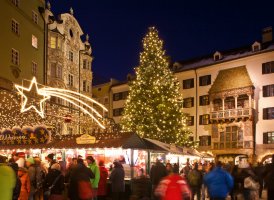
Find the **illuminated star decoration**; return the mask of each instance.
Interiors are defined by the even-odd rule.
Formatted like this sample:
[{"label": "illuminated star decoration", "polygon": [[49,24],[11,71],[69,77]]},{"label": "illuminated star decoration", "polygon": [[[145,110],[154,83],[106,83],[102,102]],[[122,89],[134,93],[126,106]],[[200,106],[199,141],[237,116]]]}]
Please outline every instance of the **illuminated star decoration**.
[{"label": "illuminated star decoration", "polygon": [[[44,117],[44,102],[49,99],[50,99],[50,96],[47,94],[43,92],[38,88],[36,79],[34,76],[30,84],[29,88],[26,88],[22,86],[15,84],[15,88],[18,90],[20,95],[24,98],[21,108],[21,112],[25,112],[33,108],[43,119]],[[28,99],[28,97],[24,94],[26,93],[30,93],[30,91],[32,91],[35,90],[36,94],[41,97],[39,97],[40,101],[39,102],[39,108],[36,107],[38,106],[31,104],[31,105],[27,107]]]},{"label": "illuminated star decoration", "polygon": [[[103,117],[97,110],[93,108],[93,104],[97,105],[105,111],[108,112],[104,105],[103,105],[91,98],[80,93],[69,90],[57,88],[53,88],[49,87],[38,88],[36,79],[34,77],[31,82],[30,86],[28,89],[18,85],[14,85],[19,92],[25,99],[25,100],[22,105],[21,112],[23,112],[27,111],[32,108],[34,108],[38,114],[42,117],[44,117],[44,112],[43,103],[52,96],[60,98],[70,103],[76,107],[77,107],[83,112],[89,115],[101,128],[105,129],[105,127],[93,114],[93,113],[99,118],[103,118]],[[36,92],[38,95],[43,96],[43,98],[40,102],[40,110],[38,110],[36,106],[32,105],[30,107],[26,108],[25,109],[28,99],[24,93],[23,91],[27,91],[28,92],[32,90],[33,84],[35,84]]]}]

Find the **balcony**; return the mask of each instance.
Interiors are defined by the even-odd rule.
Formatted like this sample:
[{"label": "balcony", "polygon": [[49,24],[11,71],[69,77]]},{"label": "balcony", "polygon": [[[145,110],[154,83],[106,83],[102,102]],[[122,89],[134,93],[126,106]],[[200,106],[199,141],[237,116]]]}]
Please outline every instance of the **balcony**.
[{"label": "balcony", "polygon": [[246,118],[250,118],[252,115],[252,109],[250,108],[240,108],[236,109],[230,109],[224,110],[214,111],[210,113],[210,119],[213,120],[220,120],[229,119]]}]

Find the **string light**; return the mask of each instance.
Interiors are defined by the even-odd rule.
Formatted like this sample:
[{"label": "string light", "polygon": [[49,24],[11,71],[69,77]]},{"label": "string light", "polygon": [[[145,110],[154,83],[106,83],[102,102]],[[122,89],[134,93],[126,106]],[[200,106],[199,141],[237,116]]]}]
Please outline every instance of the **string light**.
[{"label": "string light", "polygon": [[129,94],[125,106],[121,121],[122,127],[124,131],[135,131],[142,137],[154,139],[167,143],[187,144],[190,132],[186,124],[186,116],[183,112],[182,107],[182,97],[179,91],[179,82],[169,69],[169,64],[168,59],[163,48],[163,42],[159,37],[158,32],[155,27],[150,27],[148,32],[143,40],[143,50],[140,54],[140,59],[139,66],[135,69],[136,75],[136,79],[129,83]]}]

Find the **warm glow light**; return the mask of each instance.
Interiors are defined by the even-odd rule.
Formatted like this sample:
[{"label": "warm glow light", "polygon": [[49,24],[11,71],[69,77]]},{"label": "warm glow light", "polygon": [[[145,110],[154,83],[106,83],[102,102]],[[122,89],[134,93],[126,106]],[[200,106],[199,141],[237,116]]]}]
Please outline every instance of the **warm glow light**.
[{"label": "warm glow light", "polygon": [[[43,103],[51,97],[43,92],[41,92],[37,85],[37,82],[35,77],[33,77],[33,78],[29,87],[30,88],[26,88],[22,86],[15,84],[16,89],[20,92],[19,93],[24,99],[23,103],[21,107],[21,112],[25,112],[31,109],[32,107],[43,119],[44,117],[44,110]],[[39,109],[34,105],[32,105],[26,108],[26,105],[28,101],[28,97],[24,94],[24,91],[30,92],[33,88],[35,86],[36,93],[41,96],[43,96],[43,99],[40,100],[39,105]]]},{"label": "warm glow light", "polygon": [[[98,117],[102,118],[102,115],[91,106],[87,103],[80,99],[81,98],[82,98],[88,102],[93,103],[94,103],[100,107],[105,111],[108,111],[104,106],[93,99],[89,97],[79,93],[69,90],[62,89],[58,88],[48,88],[44,87],[42,88],[38,88],[37,82],[35,77],[34,76],[30,84],[29,88],[26,88],[22,86],[15,84],[16,89],[20,92],[19,93],[24,99],[23,103],[21,107],[21,112],[25,112],[31,109],[32,107],[43,119],[45,115],[44,112],[44,107],[43,105],[46,100],[50,99],[51,96],[57,97],[62,99],[72,104],[77,107],[85,113],[89,115],[100,127],[104,129],[105,128],[99,120],[92,114],[95,113]],[[28,97],[24,93],[29,92],[34,89],[35,89],[35,93],[38,95],[43,96],[43,98],[40,98],[39,104],[39,108],[38,109],[35,105],[31,105],[28,107],[26,107],[28,102]],[[84,106],[91,110],[91,112],[85,108],[82,106]]]}]

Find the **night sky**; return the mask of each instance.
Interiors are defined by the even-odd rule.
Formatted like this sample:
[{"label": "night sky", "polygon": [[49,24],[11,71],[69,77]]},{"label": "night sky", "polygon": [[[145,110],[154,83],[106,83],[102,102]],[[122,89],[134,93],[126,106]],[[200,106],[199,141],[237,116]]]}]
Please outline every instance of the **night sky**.
[{"label": "night sky", "polygon": [[110,78],[115,78],[119,80],[125,80],[128,73],[133,72],[133,68],[137,66],[139,62],[139,54],[142,49],[142,39],[146,33],[149,26],[156,26],[159,32],[160,36],[164,41],[164,48],[173,61],[183,60],[214,53],[216,50],[220,51],[235,48],[249,44],[251,45],[255,40],[261,40],[261,30],[266,27],[271,26],[274,28],[274,2],[270,0],[253,1],[241,0],[187,0],[115,0],[50,0],[51,6],[55,15],[62,13],[68,12],[71,6],[74,11],[74,15],[78,21],[84,32],[90,35],[90,42],[92,46],[94,59],[93,64],[93,71],[96,80],[105,77],[107,81]]}]

